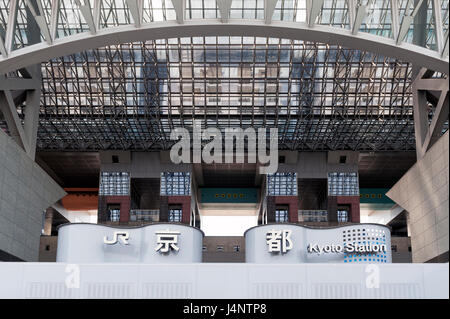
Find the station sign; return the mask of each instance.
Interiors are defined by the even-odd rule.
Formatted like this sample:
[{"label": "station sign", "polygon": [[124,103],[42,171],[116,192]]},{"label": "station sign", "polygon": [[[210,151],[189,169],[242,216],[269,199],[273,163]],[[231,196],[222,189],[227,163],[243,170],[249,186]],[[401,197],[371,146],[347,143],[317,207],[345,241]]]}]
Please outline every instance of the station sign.
[{"label": "station sign", "polygon": [[200,188],[200,201],[203,203],[258,203],[258,188]]},{"label": "station sign", "polygon": [[387,188],[360,188],[360,203],[363,204],[391,204],[393,205],[394,203],[390,198],[386,196],[386,193],[390,190]]}]

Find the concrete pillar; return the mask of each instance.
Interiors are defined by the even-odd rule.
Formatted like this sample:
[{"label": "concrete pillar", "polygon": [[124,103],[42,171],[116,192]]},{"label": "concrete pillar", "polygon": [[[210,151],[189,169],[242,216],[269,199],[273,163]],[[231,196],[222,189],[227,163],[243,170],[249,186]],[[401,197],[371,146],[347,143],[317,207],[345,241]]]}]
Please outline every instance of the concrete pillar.
[{"label": "concrete pillar", "polygon": [[337,223],[338,219],[337,218],[337,197],[335,196],[330,196],[329,195],[327,204],[328,218],[328,222],[331,223]]},{"label": "concrete pillar", "polygon": [[43,235],[50,236],[51,236],[52,226],[54,211],[51,207],[46,210],[44,224],[44,231]]},{"label": "concrete pillar", "polygon": [[413,262],[426,262],[432,260],[448,260],[449,242],[449,132],[447,131],[389,191],[386,195],[409,213],[409,229],[408,231],[411,235],[412,256]]}]

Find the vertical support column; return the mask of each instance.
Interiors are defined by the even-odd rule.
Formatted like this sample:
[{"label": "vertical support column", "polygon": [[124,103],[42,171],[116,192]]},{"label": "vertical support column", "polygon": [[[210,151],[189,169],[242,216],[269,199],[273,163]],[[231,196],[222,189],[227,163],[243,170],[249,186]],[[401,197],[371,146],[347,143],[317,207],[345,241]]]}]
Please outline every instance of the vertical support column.
[{"label": "vertical support column", "polygon": [[108,221],[107,204],[106,196],[100,196],[99,194],[98,199],[98,223],[100,224],[104,224]]},{"label": "vertical support column", "polygon": [[53,208],[49,207],[51,208],[46,209],[45,217],[44,222],[44,230],[43,235],[47,236],[51,236],[52,226],[53,219],[53,215],[54,213]]},{"label": "vertical support column", "polygon": [[294,196],[296,197],[291,197],[289,201],[290,201],[289,206],[289,221],[292,223],[298,223],[298,197]]},{"label": "vertical support column", "polygon": [[399,28],[400,23],[399,22],[399,13],[398,0],[391,0],[391,20],[392,22],[391,27],[393,35],[393,38],[396,39],[398,38]]},{"label": "vertical support column", "polygon": [[331,223],[337,223],[338,219],[337,218],[337,197],[335,196],[329,196],[328,199],[327,204],[328,218],[328,222]]},{"label": "vertical support column", "polygon": [[[33,160],[35,159],[36,149],[37,136],[39,117],[40,106],[41,90],[39,89],[27,91],[26,96],[26,103],[24,125],[24,130],[27,140],[29,149],[27,153]],[[41,71],[39,65],[34,65],[36,66],[31,67],[32,71],[32,75],[35,80],[41,82]]]},{"label": "vertical support column", "polygon": [[[420,46],[424,47],[426,46],[427,26],[427,1],[415,0],[414,3],[414,8],[417,8],[417,13],[414,17],[413,43]],[[420,5],[420,7],[417,6]]]},{"label": "vertical support column", "polygon": [[160,211],[159,218],[160,222],[168,222],[169,206],[168,200],[168,196],[161,196],[160,199]]},{"label": "vertical support column", "polygon": [[267,196],[267,222],[270,223],[275,223],[275,212],[276,208],[275,197],[273,196]]}]

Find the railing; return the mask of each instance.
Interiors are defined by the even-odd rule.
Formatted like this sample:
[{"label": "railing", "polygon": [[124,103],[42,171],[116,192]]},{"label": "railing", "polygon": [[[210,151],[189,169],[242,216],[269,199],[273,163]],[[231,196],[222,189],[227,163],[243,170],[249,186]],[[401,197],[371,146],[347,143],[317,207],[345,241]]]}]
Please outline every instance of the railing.
[{"label": "railing", "polygon": [[159,214],[160,214],[159,210],[131,210],[130,213],[130,221],[133,222],[139,221],[152,222],[158,222],[159,220]]}]

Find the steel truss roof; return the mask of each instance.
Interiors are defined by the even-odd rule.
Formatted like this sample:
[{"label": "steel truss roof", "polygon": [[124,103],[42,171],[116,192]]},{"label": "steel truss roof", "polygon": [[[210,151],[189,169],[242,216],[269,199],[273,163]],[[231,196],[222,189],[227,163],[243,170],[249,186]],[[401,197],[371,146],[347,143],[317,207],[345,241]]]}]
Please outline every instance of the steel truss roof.
[{"label": "steel truss roof", "polygon": [[[41,150],[89,150],[112,149],[151,150],[168,149],[172,143],[169,139],[171,129],[178,126],[191,127],[194,119],[204,119],[204,126],[227,127],[279,127],[280,148],[302,150],[411,150],[415,149],[411,88],[411,67],[408,63],[363,51],[346,49],[338,46],[303,41],[252,37],[194,37],[146,41],[99,48],[51,60],[42,64],[42,94],[37,147]],[[0,40],[6,39],[6,52],[19,50],[40,41],[61,38],[83,32],[135,23],[132,2],[139,4],[140,19],[143,24],[178,19],[172,0],[118,1],[34,0],[30,1],[0,0]],[[356,31],[397,39],[402,27],[406,27],[403,41],[441,52],[448,41],[448,1],[424,0],[425,10],[420,10],[425,25],[403,25],[404,17],[412,15],[415,8],[411,0],[375,0],[365,1],[325,0],[317,13],[316,23],[344,29],[354,28],[356,22],[354,9],[367,4],[368,10]],[[278,0],[271,17],[274,21],[309,22],[313,10],[306,0]],[[223,19],[220,7],[215,0],[186,0],[184,19]],[[229,13],[229,19],[265,19],[265,0],[233,0]],[[79,10],[82,4],[89,4],[94,24]],[[38,25],[31,15],[43,17],[46,22]],[[12,20],[10,12],[13,6],[17,16]],[[8,21],[13,21],[14,28],[7,28]],[[33,15],[27,2],[35,9]],[[37,37],[32,30],[40,30]]]},{"label": "steel truss roof", "polygon": [[321,44],[298,41],[248,37],[207,37],[160,40],[106,47],[52,60],[42,65],[42,103],[38,139],[39,149],[82,150],[118,148],[142,150],[165,149],[171,146],[170,131],[175,127],[183,126],[190,129],[194,119],[202,119],[207,127],[278,127],[281,148],[308,150],[346,149],[365,150],[414,150],[414,132],[410,75],[411,69],[407,63],[369,53]]}]

